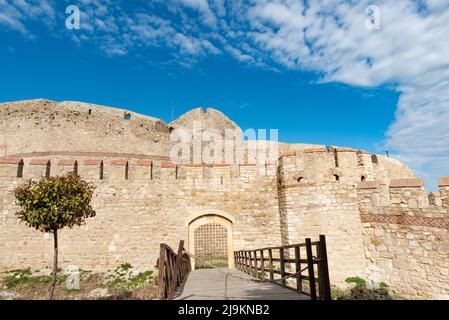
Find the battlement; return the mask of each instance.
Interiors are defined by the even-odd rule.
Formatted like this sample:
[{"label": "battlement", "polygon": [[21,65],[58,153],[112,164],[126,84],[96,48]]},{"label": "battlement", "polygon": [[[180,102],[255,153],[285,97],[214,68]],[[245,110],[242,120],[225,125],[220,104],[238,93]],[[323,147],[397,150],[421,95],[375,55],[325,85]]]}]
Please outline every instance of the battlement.
[{"label": "battlement", "polygon": [[379,180],[388,182],[393,179],[415,178],[411,170],[396,160],[376,154],[371,154],[367,151],[354,149],[328,146],[316,146],[312,148],[307,148],[301,151],[285,153],[281,155],[279,172],[281,185],[290,185],[299,182],[316,182],[316,183],[337,181],[341,183],[356,183],[362,181],[366,181]]},{"label": "battlement", "polygon": [[0,158],[0,179],[6,180],[17,179],[39,179],[39,178],[66,174],[73,171],[78,174],[84,179],[91,181],[101,180],[113,182],[124,181],[143,181],[162,180],[166,181],[185,180],[198,180],[219,179],[223,182],[234,180],[238,180],[249,183],[264,177],[276,178],[277,170],[277,163],[267,161],[264,165],[246,161],[239,164],[232,164],[223,162],[212,165],[197,164],[193,163],[178,164],[173,162],[150,159],[44,159]]},{"label": "battlement", "polygon": [[421,179],[397,179],[391,180],[389,184],[378,181],[369,181],[359,182],[356,187],[361,211],[365,213],[380,213],[379,208],[386,207],[408,209],[416,209],[433,208],[437,207],[449,209],[449,184],[446,176],[440,179],[439,192],[433,192],[427,193],[424,187],[424,181]]}]

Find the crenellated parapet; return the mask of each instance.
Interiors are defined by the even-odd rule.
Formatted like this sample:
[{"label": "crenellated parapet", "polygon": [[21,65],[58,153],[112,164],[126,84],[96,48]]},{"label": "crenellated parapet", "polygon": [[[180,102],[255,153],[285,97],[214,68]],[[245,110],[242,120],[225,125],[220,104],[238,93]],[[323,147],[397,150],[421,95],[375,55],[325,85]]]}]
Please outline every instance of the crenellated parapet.
[{"label": "crenellated parapet", "polygon": [[439,180],[438,184],[439,188],[439,191],[429,193],[429,202],[431,206],[444,207],[449,208],[449,177],[441,177]]},{"label": "crenellated parapet", "polygon": [[408,178],[414,178],[413,173],[405,166],[393,159],[363,151],[350,148],[316,146],[312,148],[306,148],[300,151],[292,152],[281,155],[279,163],[279,174],[281,186],[307,182],[310,183],[337,182],[343,184],[355,184],[361,181],[370,181],[379,180],[388,183],[393,179]]},{"label": "crenellated parapet", "polygon": [[91,181],[119,182],[134,181],[140,182],[163,181],[169,182],[184,181],[198,182],[202,180],[220,180],[222,184],[238,180],[247,183],[253,183],[258,179],[266,177],[273,179],[277,177],[277,163],[268,161],[262,164],[245,161],[239,164],[233,164],[224,162],[211,165],[188,163],[175,163],[167,161],[148,159],[55,159],[0,158],[0,179],[6,180],[13,179],[38,179],[44,177],[61,175],[73,172],[78,174],[84,179]]},{"label": "crenellated parapet", "polygon": [[362,213],[382,213],[384,208],[399,209],[415,209],[442,208],[449,209],[449,205],[447,200],[449,197],[449,185],[447,177],[442,177],[440,181],[439,187],[441,191],[428,193],[424,187],[424,181],[421,179],[397,179],[391,180],[389,184],[378,181],[366,181],[358,183],[357,188],[357,193],[360,209]]},{"label": "crenellated parapet", "polygon": [[0,178],[4,179],[13,178],[21,178],[23,175],[23,171],[24,163],[23,159],[19,158],[0,158]]},{"label": "crenellated parapet", "polygon": [[447,196],[448,181],[445,177],[440,182],[440,191],[427,193],[424,188],[424,182],[420,179],[394,179],[388,183],[377,181],[362,182],[357,185],[357,193],[367,264],[366,272],[368,280],[374,283],[386,282],[402,297],[412,299],[420,298],[433,299],[447,299],[448,280],[447,273],[449,265],[447,248],[449,224],[449,205],[442,200]]},{"label": "crenellated parapet", "polygon": [[48,159],[34,159],[29,162],[27,167],[24,168],[23,178],[24,177],[28,177],[32,179],[35,179],[43,177],[48,177],[50,176],[51,168],[51,161]]}]

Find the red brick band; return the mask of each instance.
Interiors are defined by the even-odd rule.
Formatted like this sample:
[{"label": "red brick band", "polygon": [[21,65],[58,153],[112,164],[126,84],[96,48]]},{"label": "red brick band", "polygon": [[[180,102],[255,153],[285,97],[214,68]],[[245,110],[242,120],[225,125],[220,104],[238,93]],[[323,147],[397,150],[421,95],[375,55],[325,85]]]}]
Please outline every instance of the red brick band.
[{"label": "red brick band", "polygon": [[58,166],[75,166],[73,165],[77,164],[77,161],[76,160],[59,160],[58,162]]},{"label": "red brick band", "polygon": [[161,163],[161,168],[176,168],[177,166],[177,164],[175,163],[164,161],[162,162]]},{"label": "red brick band", "polygon": [[0,158],[0,164],[14,164],[18,165],[24,162],[22,158],[13,158],[9,157],[11,158]]},{"label": "red brick band", "polygon": [[364,214],[360,214],[362,222],[370,222],[390,224],[407,225],[416,226],[431,227],[449,229],[449,218],[416,217],[412,216],[392,216],[384,215]]},{"label": "red brick band", "polygon": [[101,165],[103,161],[101,160],[85,160],[84,164],[87,166],[95,166],[93,165],[97,166]]},{"label": "red brick band", "polygon": [[141,159],[137,160],[137,166],[152,166],[152,160],[148,159]]},{"label": "red brick band", "polygon": [[44,159],[46,160],[37,159],[35,159],[30,162],[30,165],[48,165],[50,164],[50,160]]},{"label": "red brick band", "polygon": [[128,163],[128,161],[126,160],[112,160],[111,163],[113,166],[126,166]]}]

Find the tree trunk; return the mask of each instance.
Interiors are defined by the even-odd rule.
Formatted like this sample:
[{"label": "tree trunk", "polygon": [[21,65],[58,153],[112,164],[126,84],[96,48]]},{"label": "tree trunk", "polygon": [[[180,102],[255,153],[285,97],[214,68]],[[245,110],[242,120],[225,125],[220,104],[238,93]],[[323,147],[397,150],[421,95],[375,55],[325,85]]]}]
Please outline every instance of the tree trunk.
[{"label": "tree trunk", "polygon": [[54,239],[54,260],[52,276],[52,281],[50,289],[49,298],[49,300],[52,300],[57,281],[57,277],[58,259],[58,245],[57,230],[55,230],[53,231]]}]

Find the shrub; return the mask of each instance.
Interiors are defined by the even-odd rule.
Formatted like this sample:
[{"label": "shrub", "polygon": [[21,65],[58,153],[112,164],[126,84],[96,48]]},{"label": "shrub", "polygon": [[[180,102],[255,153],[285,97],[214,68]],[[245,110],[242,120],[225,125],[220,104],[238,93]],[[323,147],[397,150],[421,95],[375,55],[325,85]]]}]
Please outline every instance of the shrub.
[{"label": "shrub", "polygon": [[355,283],[357,286],[362,287],[366,287],[366,281],[362,278],[357,276],[355,277],[349,277],[345,279],[345,282],[349,284],[350,283]]}]

